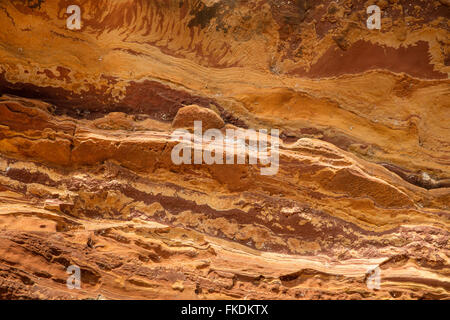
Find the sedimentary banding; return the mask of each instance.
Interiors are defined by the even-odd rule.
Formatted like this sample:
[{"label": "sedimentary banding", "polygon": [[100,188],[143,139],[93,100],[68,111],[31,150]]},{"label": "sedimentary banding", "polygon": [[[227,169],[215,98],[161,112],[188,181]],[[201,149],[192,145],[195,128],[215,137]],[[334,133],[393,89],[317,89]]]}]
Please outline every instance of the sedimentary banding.
[{"label": "sedimentary banding", "polygon": [[[380,30],[366,29],[367,1],[308,1],[125,0],[77,1],[81,9],[81,30],[69,30],[66,26],[68,1],[31,1],[13,0],[0,2],[0,278],[0,298],[47,299],[175,299],[311,299],[449,299],[450,135],[449,36],[449,7],[447,1],[377,1],[383,13]],[[171,135],[177,128],[192,133],[194,121],[201,120],[205,129],[253,131],[279,129],[279,167],[275,175],[261,176],[262,163],[248,163],[255,150],[244,147],[245,164],[175,164],[170,156],[176,144]],[[81,268],[81,290],[69,290],[66,269],[73,264]],[[380,273],[380,289],[367,286],[376,267]],[[204,150],[208,145],[192,141],[191,147]],[[226,153],[225,143],[215,151]]]}]

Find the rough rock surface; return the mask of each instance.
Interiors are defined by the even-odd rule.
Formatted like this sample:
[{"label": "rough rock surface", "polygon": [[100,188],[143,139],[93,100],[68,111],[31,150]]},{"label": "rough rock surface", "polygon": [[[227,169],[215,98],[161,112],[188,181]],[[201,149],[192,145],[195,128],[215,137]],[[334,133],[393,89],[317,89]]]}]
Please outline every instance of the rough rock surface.
[{"label": "rough rock surface", "polygon": [[195,121],[201,121],[202,127],[204,130],[213,129],[218,129],[223,128],[225,124],[222,118],[216,113],[210,109],[200,107],[195,105],[186,106],[179,109],[172,123],[172,128],[176,129],[179,128],[186,128],[191,129],[195,128]]},{"label": "rough rock surface", "polygon": [[[74,1],[8,0],[0,2],[0,221],[0,299],[81,299],[85,298],[188,299],[374,299],[448,299],[450,295],[449,233],[450,221],[450,99],[449,1],[273,0],[81,0],[82,30],[66,29],[66,9]],[[170,156],[174,143],[170,138],[172,123],[181,107],[210,109],[220,116],[216,123],[245,129],[278,128],[281,133],[279,174],[262,177],[256,165],[173,165]],[[366,8],[375,3],[383,9],[382,30],[366,29]],[[68,290],[66,268],[72,264],[81,267],[81,290]],[[380,268],[380,289],[367,287],[368,270]],[[181,111],[174,126],[193,120]]]}]

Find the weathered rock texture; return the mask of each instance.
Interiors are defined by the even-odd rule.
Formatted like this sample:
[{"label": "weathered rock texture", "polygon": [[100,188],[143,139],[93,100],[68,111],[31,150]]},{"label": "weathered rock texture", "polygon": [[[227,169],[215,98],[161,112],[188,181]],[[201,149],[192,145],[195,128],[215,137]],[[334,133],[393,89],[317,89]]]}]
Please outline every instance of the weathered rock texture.
[{"label": "weathered rock texture", "polygon": [[[0,297],[15,299],[106,298],[169,299],[182,298],[295,299],[450,298],[449,242],[450,210],[450,100],[449,1],[411,0],[380,1],[278,0],[70,0],[1,0],[0,9],[0,161]],[[246,129],[277,128],[281,133],[279,174],[262,177],[256,165],[174,165],[170,159],[172,122],[178,127],[190,122],[196,108],[213,123]],[[375,3],[383,9],[382,30],[366,29],[366,7]],[[82,8],[82,30],[66,29],[66,7],[76,3]],[[67,266],[79,265],[83,277],[80,291],[66,288]],[[368,270],[378,265],[381,271],[381,288],[369,289],[366,284]],[[184,110],[174,119],[180,107],[197,105]]]}]

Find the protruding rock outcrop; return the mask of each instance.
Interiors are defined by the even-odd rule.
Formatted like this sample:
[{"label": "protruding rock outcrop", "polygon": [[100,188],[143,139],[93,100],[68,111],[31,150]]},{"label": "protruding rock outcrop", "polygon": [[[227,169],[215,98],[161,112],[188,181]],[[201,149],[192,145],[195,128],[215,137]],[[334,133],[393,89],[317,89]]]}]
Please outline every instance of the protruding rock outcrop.
[{"label": "protruding rock outcrop", "polygon": [[209,109],[202,108],[196,105],[192,105],[180,108],[172,123],[172,127],[176,129],[179,128],[186,128],[193,129],[194,127],[195,121],[200,121],[201,125],[204,130],[213,129],[219,129],[223,128],[225,124],[218,114],[213,111]]}]

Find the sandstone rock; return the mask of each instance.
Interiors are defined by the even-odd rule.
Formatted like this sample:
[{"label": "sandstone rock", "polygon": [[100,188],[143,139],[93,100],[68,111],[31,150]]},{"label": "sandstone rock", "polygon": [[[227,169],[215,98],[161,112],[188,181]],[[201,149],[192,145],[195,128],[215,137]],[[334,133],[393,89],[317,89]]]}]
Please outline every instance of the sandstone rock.
[{"label": "sandstone rock", "polygon": [[56,211],[61,212],[61,204],[62,204],[59,200],[47,199],[49,200],[45,200],[44,205],[44,209],[52,211]]},{"label": "sandstone rock", "polygon": [[176,115],[172,123],[172,126],[174,129],[179,128],[183,128],[194,129],[194,121],[201,121],[203,130],[214,129],[218,129],[222,128],[225,124],[218,114],[211,110],[210,109],[202,108],[196,105],[189,105],[191,106],[186,106],[180,109]]},{"label": "sandstone rock", "polygon": [[[0,299],[259,299],[449,299],[450,134],[448,105],[450,62],[448,51],[448,1],[350,1],[188,0],[182,1],[82,0],[82,29],[67,30],[63,1],[0,1],[0,292]],[[174,164],[170,156],[174,146],[170,133],[177,128],[192,128],[194,120],[202,120],[204,129],[280,129],[279,170],[274,176],[260,175],[262,164]],[[382,12],[381,30],[366,30],[368,2],[380,5]],[[75,262],[81,267],[82,290],[67,289],[67,267]],[[367,284],[380,272],[380,289],[373,289]],[[241,155],[255,154],[255,150],[242,150]]]},{"label": "sandstone rock", "polygon": [[184,290],[184,286],[182,281],[178,281],[176,282],[172,285],[172,289],[182,292]]}]

